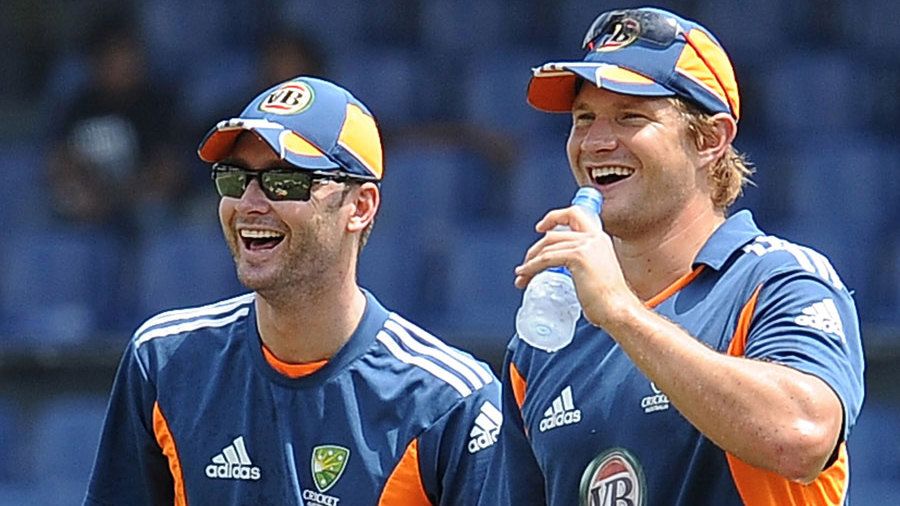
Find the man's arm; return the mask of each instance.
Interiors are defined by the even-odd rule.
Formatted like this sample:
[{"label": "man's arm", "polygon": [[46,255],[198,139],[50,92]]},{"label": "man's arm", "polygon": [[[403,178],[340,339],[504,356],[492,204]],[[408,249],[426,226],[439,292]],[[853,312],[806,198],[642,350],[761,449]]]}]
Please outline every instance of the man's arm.
[{"label": "man's arm", "polygon": [[512,359],[512,350],[507,352],[504,364],[502,386],[502,406],[503,422],[496,445],[491,463],[491,476],[485,483],[479,503],[484,506],[491,506],[503,504],[530,505],[543,505],[545,500],[544,476],[538,465],[527,437],[516,388],[513,388],[511,375]]},{"label": "man's arm", "polygon": [[838,395],[820,378],[780,364],[729,356],[709,348],[678,326],[646,308],[625,282],[609,237],[596,222],[587,219],[569,208],[547,214],[550,221],[568,223],[576,232],[550,232],[530,251],[525,263],[517,270],[517,285],[524,285],[531,276],[552,265],[565,265],[572,273],[585,316],[594,325],[604,328],[615,339],[643,373],[657,385],[688,420],[719,447],[751,465],[772,471],[795,481],[805,482],[814,479],[831,457],[840,438],[844,412]]},{"label": "man's arm", "polygon": [[427,494],[435,499],[435,503],[444,506],[475,505],[485,483],[493,477],[495,473],[488,473],[497,435],[502,423],[500,408],[500,388],[498,380],[494,380],[460,401],[419,437],[420,463],[423,483]]},{"label": "man's arm", "polygon": [[174,504],[174,483],[168,468],[168,463],[157,442],[153,430],[153,406],[155,399],[155,390],[143,375],[133,343],[128,346],[120,363],[114,384],[97,454],[84,504],[93,505],[146,504]]}]

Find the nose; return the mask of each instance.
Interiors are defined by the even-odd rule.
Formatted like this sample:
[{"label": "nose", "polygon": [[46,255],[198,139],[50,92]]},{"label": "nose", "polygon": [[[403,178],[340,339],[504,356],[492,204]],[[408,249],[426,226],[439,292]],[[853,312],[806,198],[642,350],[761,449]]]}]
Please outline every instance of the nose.
[{"label": "nose", "polygon": [[617,145],[617,138],[615,134],[613,126],[609,120],[601,118],[596,118],[588,129],[581,141],[581,149],[588,152],[611,151],[615,149]]},{"label": "nose", "polygon": [[254,177],[247,186],[236,207],[237,210],[244,213],[253,212],[265,212],[269,206],[269,201],[260,186],[258,178]]}]

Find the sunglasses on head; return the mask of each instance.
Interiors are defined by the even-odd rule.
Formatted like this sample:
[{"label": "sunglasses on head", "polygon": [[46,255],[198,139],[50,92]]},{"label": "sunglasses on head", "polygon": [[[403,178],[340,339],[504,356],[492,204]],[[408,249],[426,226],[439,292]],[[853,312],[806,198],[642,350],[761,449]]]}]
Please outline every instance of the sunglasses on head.
[{"label": "sunglasses on head", "polygon": [[250,170],[234,165],[222,163],[217,163],[212,166],[211,175],[216,187],[217,193],[222,197],[241,198],[251,182],[256,179],[267,198],[274,201],[288,200],[309,201],[312,185],[318,181],[346,182],[353,179],[347,176],[301,171],[284,168],[280,168],[261,170]]},{"label": "sunglasses on head", "polygon": [[582,46],[583,50],[591,50],[599,44],[603,44],[610,41],[614,42],[638,39],[665,47],[671,45],[676,39],[679,33],[679,26],[672,18],[656,12],[632,9],[610,11],[599,16],[592,24],[585,36]]}]

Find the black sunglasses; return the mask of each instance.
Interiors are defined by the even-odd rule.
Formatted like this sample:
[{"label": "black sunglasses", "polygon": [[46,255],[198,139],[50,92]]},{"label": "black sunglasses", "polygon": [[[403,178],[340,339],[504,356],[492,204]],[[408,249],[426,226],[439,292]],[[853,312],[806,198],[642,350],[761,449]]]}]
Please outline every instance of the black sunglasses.
[{"label": "black sunglasses", "polygon": [[275,201],[288,200],[309,201],[313,184],[318,181],[346,182],[353,179],[347,176],[285,169],[249,170],[238,166],[221,163],[217,163],[212,166],[211,175],[219,195],[223,197],[241,198],[252,180],[257,179],[260,187],[268,199]]},{"label": "black sunglasses", "polygon": [[656,12],[632,9],[610,11],[600,15],[592,24],[585,36],[582,46],[583,50],[592,50],[598,43],[598,39],[609,34],[608,39],[601,42],[640,39],[661,46],[669,46],[676,40],[678,33],[678,26],[671,18]]}]

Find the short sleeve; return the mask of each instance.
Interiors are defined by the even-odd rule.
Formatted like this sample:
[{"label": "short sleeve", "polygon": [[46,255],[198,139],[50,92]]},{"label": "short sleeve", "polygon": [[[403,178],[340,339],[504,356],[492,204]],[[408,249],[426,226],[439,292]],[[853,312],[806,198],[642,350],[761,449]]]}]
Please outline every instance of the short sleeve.
[{"label": "short sleeve", "polygon": [[520,407],[512,384],[511,369],[513,365],[513,351],[508,349],[504,362],[502,377],[502,393],[501,402],[503,421],[491,464],[491,479],[487,480],[478,503],[485,506],[504,504],[529,505],[545,505],[544,476],[537,462],[526,433]]},{"label": "short sleeve", "polygon": [[423,485],[428,496],[434,499],[435,503],[443,506],[475,504],[488,477],[488,470],[502,422],[500,407],[500,386],[495,377],[491,382],[456,403],[451,409],[424,432],[419,439],[420,463]]},{"label": "short sleeve", "polygon": [[858,416],[864,396],[863,372],[864,366],[857,311],[850,293],[840,284],[836,285],[812,273],[804,271],[793,271],[780,274],[766,281],[761,289],[748,336],[745,356],[779,363],[816,376],[826,382],[836,393],[843,404],[845,415],[845,439]]},{"label": "short sleeve", "polygon": [[136,348],[133,342],[127,348],[119,365],[112,390],[98,450],[84,505],[117,505],[122,504],[139,505],[174,504],[174,486],[167,461],[156,440],[153,430],[153,408],[156,396],[155,389],[147,377],[139,359]]}]

